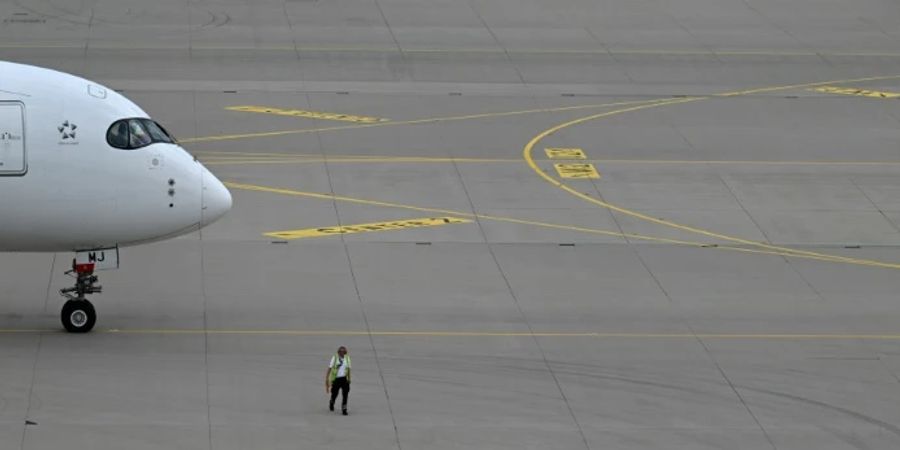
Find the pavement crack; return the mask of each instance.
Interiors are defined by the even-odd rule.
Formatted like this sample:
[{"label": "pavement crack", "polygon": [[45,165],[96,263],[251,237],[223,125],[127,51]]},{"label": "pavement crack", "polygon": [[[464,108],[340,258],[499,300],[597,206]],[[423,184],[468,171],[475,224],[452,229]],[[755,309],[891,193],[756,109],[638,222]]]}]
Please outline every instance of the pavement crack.
[{"label": "pavement crack", "polygon": [[[695,338],[701,346],[708,357],[725,381],[729,387],[737,397],[747,412],[751,417],[770,445],[773,450],[777,450],[777,446],[775,445],[774,441],[757,416],[747,402],[743,395],[742,395],[723,369],[707,346],[703,339],[698,336]],[[695,334],[693,328],[688,324],[688,328]]]},{"label": "pavement crack", "polygon": [[31,420],[31,415],[32,401],[34,394],[34,388],[37,377],[37,368],[39,359],[43,344],[44,333],[39,333],[34,355],[34,359],[32,367],[32,374],[29,386],[27,398],[27,404],[25,414],[23,418],[23,425],[19,448],[20,450],[24,450],[28,427]]},{"label": "pavement crack", "polygon": [[509,280],[507,275],[499,261],[494,250],[493,245],[487,243],[487,247],[499,272],[503,279],[508,291],[523,322],[529,330],[529,334],[539,351],[544,365],[554,381],[555,385],[582,440],[584,445],[587,450],[591,449],[587,437],[563,388],[556,373],[551,364],[538,338],[535,334],[533,327],[527,317]]}]

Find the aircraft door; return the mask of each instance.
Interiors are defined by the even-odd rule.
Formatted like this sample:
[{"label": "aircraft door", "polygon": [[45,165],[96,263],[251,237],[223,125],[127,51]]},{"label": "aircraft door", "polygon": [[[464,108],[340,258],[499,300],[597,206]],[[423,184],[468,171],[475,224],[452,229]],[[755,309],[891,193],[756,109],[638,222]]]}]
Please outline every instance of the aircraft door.
[{"label": "aircraft door", "polygon": [[25,143],[24,103],[16,102],[0,101],[0,176],[7,176],[24,175],[27,171],[27,165]]}]

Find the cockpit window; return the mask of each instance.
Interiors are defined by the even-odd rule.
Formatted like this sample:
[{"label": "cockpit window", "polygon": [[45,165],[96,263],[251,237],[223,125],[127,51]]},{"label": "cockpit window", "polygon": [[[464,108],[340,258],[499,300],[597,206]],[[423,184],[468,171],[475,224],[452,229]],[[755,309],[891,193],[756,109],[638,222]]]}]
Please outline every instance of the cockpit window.
[{"label": "cockpit window", "polygon": [[107,141],[112,147],[124,149],[129,147],[128,136],[128,125],[127,121],[118,121],[111,126],[107,135]]},{"label": "cockpit window", "polygon": [[138,148],[146,146],[152,143],[152,140],[141,122],[137,120],[131,120],[128,122],[129,136],[129,146],[132,148]]},{"label": "cockpit window", "polygon": [[149,133],[153,142],[173,143],[172,139],[164,129],[158,124],[148,119],[144,119],[142,122],[144,126]]},{"label": "cockpit window", "polygon": [[170,135],[159,125],[152,120],[139,118],[125,119],[116,122],[111,125],[107,133],[107,141],[109,145],[115,148],[131,150],[141,148],[156,143],[166,143],[170,144],[175,142]]}]

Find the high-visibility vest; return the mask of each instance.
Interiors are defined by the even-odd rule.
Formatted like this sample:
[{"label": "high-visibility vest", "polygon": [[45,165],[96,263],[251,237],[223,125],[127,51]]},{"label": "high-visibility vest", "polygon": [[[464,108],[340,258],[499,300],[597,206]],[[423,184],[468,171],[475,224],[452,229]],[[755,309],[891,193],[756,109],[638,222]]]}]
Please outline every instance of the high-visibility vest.
[{"label": "high-visibility vest", "polygon": [[[332,362],[330,368],[330,382],[333,383],[337,376],[339,366],[340,356],[337,354],[335,354]],[[351,366],[351,361],[349,355],[345,355],[343,359],[346,366],[346,370],[347,378],[349,379],[350,372]]]}]

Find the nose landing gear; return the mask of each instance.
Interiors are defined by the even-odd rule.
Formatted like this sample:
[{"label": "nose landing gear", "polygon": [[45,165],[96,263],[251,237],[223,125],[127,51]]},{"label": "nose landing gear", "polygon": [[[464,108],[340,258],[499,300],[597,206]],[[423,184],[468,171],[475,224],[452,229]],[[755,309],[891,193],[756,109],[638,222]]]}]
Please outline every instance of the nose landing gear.
[{"label": "nose landing gear", "polygon": [[60,294],[68,299],[61,310],[61,321],[66,330],[73,333],[85,333],[90,331],[96,323],[96,312],[92,304],[86,298],[87,294],[102,293],[102,286],[96,285],[98,278],[94,273],[94,264],[78,264],[73,260],[73,268],[64,273],[75,278],[75,286],[61,289]]}]

